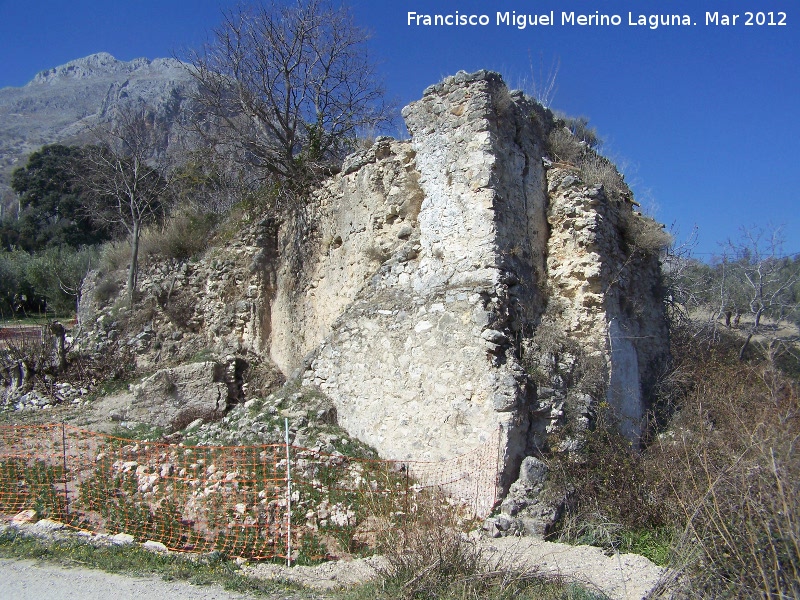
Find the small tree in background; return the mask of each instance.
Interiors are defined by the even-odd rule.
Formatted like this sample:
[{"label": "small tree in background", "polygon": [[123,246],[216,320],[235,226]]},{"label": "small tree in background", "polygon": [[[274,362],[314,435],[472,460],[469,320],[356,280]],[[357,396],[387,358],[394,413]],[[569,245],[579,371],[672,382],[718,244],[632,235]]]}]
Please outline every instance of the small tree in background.
[{"label": "small tree in background", "polygon": [[131,251],[126,288],[129,306],[133,306],[138,274],[139,243],[143,225],[163,215],[166,198],[170,190],[170,183],[166,175],[166,163],[157,160],[159,146],[156,129],[150,116],[145,110],[132,109],[122,113],[105,129],[97,132],[101,139],[100,144],[86,148],[80,171],[76,173],[88,198],[86,208],[93,221],[124,230],[128,235]]},{"label": "small tree in background", "polygon": [[762,344],[766,354],[772,361],[778,353],[789,348],[788,344],[797,341],[797,336],[781,334],[781,323],[796,318],[800,305],[796,292],[797,286],[800,281],[800,262],[783,254],[783,239],[780,228],[767,231],[758,228],[742,229],[741,239],[737,242],[729,241],[726,246],[732,260],[723,263],[728,281],[722,288],[728,304],[738,314],[747,315],[746,336],[739,353],[740,359],[744,358],[747,349],[755,337],[763,340]]}]

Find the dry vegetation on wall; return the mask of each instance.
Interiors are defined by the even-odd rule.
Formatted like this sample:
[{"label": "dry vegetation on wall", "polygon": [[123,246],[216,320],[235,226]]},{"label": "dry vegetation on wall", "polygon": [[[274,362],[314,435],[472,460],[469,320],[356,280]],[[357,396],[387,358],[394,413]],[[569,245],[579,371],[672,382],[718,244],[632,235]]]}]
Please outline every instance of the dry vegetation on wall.
[{"label": "dry vegetation on wall", "polygon": [[800,463],[796,447],[800,438],[800,401],[797,381],[777,370],[765,358],[754,358],[743,364],[738,358],[738,338],[707,338],[690,326],[672,328],[674,368],[661,384],[661,423],[645,450],[638,454],[605,422],[602,413],[579,456],[552,458],[551,470],[570,498],[557,534],[561,539],[599,545],[615,550],[640,552],[657,562],[675,567],[677,576],[671,592],[682,598],[797,598],[800,591]]},{"label": "dry vegetation on wall", "polygon": [[[555,122],[547,138],[549,151],[556,161],[575,165],[584,183],[590,186],[601,186],[609,200],[633,202],[633,196],[624,179],[614,163],[599,152],[602,142],[593,128],[589,127],[587,119],[582,117],[573,118],[561,115]],[[671,245],[673,239],[656,220],[631,210],[622,213],[624,219],[622,234],[629,251],[641,253],[645,255],[657,255]]]},{"label": "dry vegetation on wall", "polygon": [[587,118],[562,116],[557,118],[548,136],[548,145],[554,159],[560,162],[572,164],[578,167],[585,182],[589,185],[602,185],[609,197],[619,197],[624,194],[630,194],[623,177],[612,162],[599,153],[599,149],[602,143],[595,130],[589,127]]}]

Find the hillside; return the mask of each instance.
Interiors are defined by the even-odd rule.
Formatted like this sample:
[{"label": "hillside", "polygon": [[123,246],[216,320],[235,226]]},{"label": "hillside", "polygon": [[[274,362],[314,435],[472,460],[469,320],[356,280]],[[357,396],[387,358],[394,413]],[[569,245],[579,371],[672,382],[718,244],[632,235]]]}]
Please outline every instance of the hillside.
[{"label": "hillside", "polygon": [[97,53],[39,73],[25,86],[18,88],[8,87],[0,89],[0,197],[5,198],[5,206],[12,202],[8,176],[14,168],[24,165],[28,155],[45,144],[62,143],[82,143],[91,140],[91,129],[111,120],[119,109],[132,105],[145,105],[154,113],[156,122],[162,125],[165,133],[165,152],[177,147],[181,136],[180,123],[187,113],[193,82],[179,61],[172,59],[136,59],[129,62],[120,61],[107,53]]}]

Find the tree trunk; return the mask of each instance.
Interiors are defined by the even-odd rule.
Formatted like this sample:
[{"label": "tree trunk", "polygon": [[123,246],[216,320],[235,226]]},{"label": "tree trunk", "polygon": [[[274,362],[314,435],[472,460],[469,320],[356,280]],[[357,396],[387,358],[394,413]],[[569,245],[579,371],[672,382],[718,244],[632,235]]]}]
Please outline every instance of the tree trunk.
[{"label": "tree trunk", "polygon": [[127,284],[128,306],[132,310],[134,303],[134,297],[137,283],[138,265],[138,258],[140,231],[140,223],[136,219],[133,224],[133,229],[131,235],[131,254]]},{"label": "tree trunk", "polygon": [[19,362],[20,370],[20,386],[23,390],[27,391],[31,389],[33,385],[33,379],[34,371],[25,359]]},{"label": "tree trunk", "polygon": [[743,344],[740,349],[738,357],[740,361],[744,361],[744,356],[747,349],[753,336],[751,331],[747,336]]},{"label": "tree trunk", "polygon": [[54,348],[56,356],[56,367],[59,372],[64,372],[67,367],[65,337],[66,331],[63,325],[58,322],[53,322],[50,327],[50,330],[54,337]]}]

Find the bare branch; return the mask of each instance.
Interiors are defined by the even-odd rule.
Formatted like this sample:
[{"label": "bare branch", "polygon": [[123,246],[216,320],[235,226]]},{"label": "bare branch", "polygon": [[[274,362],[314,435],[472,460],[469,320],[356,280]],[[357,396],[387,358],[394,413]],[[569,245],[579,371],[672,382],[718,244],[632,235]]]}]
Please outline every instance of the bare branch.
[{"label": "bare branch", "polygon": [[119,113],[114,121],[103,129],[94,131],[100,143],[85,148],[77,176],[83,188],[88,192],[89,202],[86,208],[94,221],[120,226],[127,233],[132,247],[127,286],[129,305],[133,304],[138,272],[138,255],[139,239],[143,224],[161,215],[172,184],[167,177],[165,159],[158,159],[158,150],[160,146],[152,116],[144,109],[131,109]]},{"label": "bare branch", "polygon": [[362,131],[388,121],[389,109],[383,100],[383,92],[366,47],[368,34],[354,23],[349,10],[328,0],[297,0],[288,4],[270,0],[263,3],[226,12],[222,23],[213,33],[211,41],[189,56],[189,70],[199,85],[196,129],[212,146],[220,148],[258,170],[263,181],[276,178],[296,188],[302,188],[335,168]]}]

